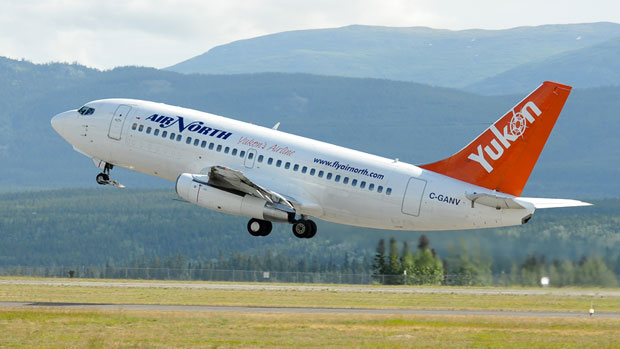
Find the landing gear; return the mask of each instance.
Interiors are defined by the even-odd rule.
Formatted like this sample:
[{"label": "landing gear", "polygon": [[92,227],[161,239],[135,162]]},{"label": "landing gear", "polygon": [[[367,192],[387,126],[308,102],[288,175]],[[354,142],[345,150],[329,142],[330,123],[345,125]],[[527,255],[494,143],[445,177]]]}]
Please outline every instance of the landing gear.
[{"label": "landing gear", "polygon": [[124,188],[125,186],[117,182],[118,181],[110,180],[109,174],[111,169],[113,169],[114,165],[107,163],[105,163],[103,172],[99,173],[96,177],[96,182],[101,185],[110,185],[121,188]]},{"label": "landing gear", "polygon": [[292,224],[292,229],[293,233],[296,237],[301,238],[313,238],[317,231],[317,226],[315,222],[311,220],[301,219]]},{"label": "landing gear", "polygon": [[252,218],[253,219],[250,219],[247,225],[248,232],[253,236],[268,236],[272,229],[272,223],[269,221]]},{"label": "landing gear", "polygon": [[109,183],[109,175],[105,173],[99,173],[96,177],[96,182],[101,185],[105,185]]}]

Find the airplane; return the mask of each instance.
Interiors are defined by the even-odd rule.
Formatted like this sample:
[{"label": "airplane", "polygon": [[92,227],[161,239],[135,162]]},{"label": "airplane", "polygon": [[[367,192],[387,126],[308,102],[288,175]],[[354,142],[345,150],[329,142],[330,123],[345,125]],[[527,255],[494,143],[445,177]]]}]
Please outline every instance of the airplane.
[{"label": "airplane", "polygon": [[219,212],[248,217],[247,231],[254,236],[266,236],[272,231],[272,223],[291,223],[293,234],[299,238],[312,238],[317,233],[317,225],[311,218],[353,226],[395,230],[458,230],[519,225],[527,223],[538,208],[586,206],[591,204],[575,200],[519,197],[571,90],[570,86],[546,81],[457,153],[443,160],[418,166],[283,132],[276,126],[268,128],[208,113],[160,103],[130,99],[105,99],[92,101],[75,110],[60,113],[51,119],[52,128],[78,152],[90,158],[101,171],[96,177],[96,183],[124,187],[110,178],[110,170],[117,166],[174,181],[177,194],[185,201]]}]

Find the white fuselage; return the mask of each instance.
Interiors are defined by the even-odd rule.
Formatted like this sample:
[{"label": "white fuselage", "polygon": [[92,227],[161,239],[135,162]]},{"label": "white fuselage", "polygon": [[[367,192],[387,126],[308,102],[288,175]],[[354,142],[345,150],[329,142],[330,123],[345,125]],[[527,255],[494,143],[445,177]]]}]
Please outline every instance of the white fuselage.
[{"label": "white fuselage", "polygon": [[501,209],[472,203],[465,194],[494,192],[413,165],[211,114],[163,104],[130,99],[109,99],[90,102],[86,105],[95,109],[91,115],[83,115],[74,110],[57,115],[53,123],[60,134],[80,152],[92,158],[136,171],[174,181],[182,173],[206,174],[211,166],[221,166],[240,171],[254,182],[299,202],[297,214],[348,225],[386,229],[407,230],[450,230],[519,225],[535,211],[533,206],[522,209]]}]

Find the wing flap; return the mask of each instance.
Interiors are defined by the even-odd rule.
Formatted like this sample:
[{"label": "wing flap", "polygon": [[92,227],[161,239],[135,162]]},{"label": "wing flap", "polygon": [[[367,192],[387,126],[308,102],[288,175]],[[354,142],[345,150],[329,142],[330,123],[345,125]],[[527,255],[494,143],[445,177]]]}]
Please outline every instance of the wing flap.
[{"label": "wing flap", "polygon": [[[276,192],[267,189],[255,183],[248,178],[240,171],[220,166],[212,166],[208,173],[208,180],[205,184],[220,188],[234,190],[258,197],[265,200],[270,203],[275,203],[283,205],[290,209],[294,210],[292,203],[282,195]],[[204,181],[204,178],[196,178],[197,177],[207,177],[205,176],[195,176],[195,179]]]}]

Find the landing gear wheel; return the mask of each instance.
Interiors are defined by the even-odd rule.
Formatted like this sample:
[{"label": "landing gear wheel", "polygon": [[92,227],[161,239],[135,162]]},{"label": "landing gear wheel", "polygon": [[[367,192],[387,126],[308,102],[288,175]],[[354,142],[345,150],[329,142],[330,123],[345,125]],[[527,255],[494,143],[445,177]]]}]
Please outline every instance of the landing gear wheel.
[{"label": "landing gear wheel", "polygon": [[99,173],[96,177],[96,182],[101,185],[104,185],[109,184],[109,179],[110,181],[109,175],[105,173]]},{"label": "landing gear wheel", "polygon": [[314,237],[316,234],[318,229],[316,224],[314,221],[310,220],[308,220],[309,225],[310,223],[311,229],[309,233],[306,237],[307,239]]},{"label": "landing gear wheel", "polygon": [[272,229],[272,223],[269,221],[261,220],[253,218],[251,219],[250,219],[247,225],[247,229],[249,233],[253,236],[268,236]]},{"label": "landing gear wheel", "polygon": [[294,235],[299,238],[311,238],[316,234],[317,230],[317,225],[311,220],[307,220],[303,219],[296,222],[292,225],[292,230]]}]

